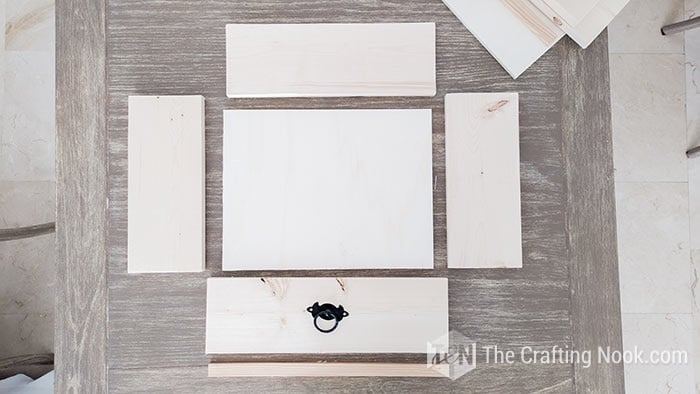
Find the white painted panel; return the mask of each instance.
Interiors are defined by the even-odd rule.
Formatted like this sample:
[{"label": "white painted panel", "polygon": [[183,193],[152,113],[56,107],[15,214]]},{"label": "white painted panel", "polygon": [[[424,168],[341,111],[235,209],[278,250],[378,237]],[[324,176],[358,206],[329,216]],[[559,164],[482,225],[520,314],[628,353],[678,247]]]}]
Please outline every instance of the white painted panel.
[{"label": "white painted panel", "polygon": [[[446,335],[448,331],[448,281],[444,278],[210,278],[207,282],[206,354],[275,353],[426,353],[428,343]],[[333,332],[321,333],[314,327],[312,315],[306,309],[316,302],[320,304],[330,303],[336,306],[342,305],[348,314]]]},{"label": "white painted panel", "polygon": [[535,8],[525,0],[442,0],[450,9],[513,78],[517,78],[538,59],[550,49],[564,34],[553,22],[539,14]]},{"label": "white painted panel", "polygon": [[432,123],[430,110],[233,110],[224,112],[223,237],[223,270],[357,269],[388,268],[433,268],[432,179]]},{"label": "white painted panel", "polygon": [[227,48],[227,96],[232,97],[308,97],[331,96],[434,96],[436,92],[435,59],[435,25],[431,23],[383,23],[379,24],[230,24],[226,26]]},{"label": "white painted panel", "polygon": [[468,93],[446,95],[445,104],[446,138],[447,243],[449,268],[518,268],[522,266],[520,184],[518,93]]},{"label": "white painted panel", "polygon": [[204,145],[204,96],[130,96],[128,103],[128,273],[159,272],[195,272],[204,270],[205,260]]}]

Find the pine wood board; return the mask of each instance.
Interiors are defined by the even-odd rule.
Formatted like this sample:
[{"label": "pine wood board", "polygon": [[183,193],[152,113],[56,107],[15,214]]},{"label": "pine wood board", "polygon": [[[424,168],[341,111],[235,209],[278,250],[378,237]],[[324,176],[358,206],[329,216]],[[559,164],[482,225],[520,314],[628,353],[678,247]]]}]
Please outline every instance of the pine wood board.
[{"label": "pine wood board", "polygon": [[432,140],[431,110],[233,110],[224,112],[223,237],[223,270],[396,269],[433,269]]},{"label": "pine wood board", "polygon": [[448,7],[514,79],[518,77],[550,49],[564,34],[554,23],[542,15],[526,0],[504,0],[492,1],[470,0],[442,0]]},{"label": "pine wood board", "polygon": [[[448,333],[447,278],[211,278],[207,280],[206,335],[206,354],[335,353],[426,353],[427,342],[437,340]],[[336,306],[342,305],[349,315],[340,321],[333,332],[321,333],[314,327],[313,316],[306,310],[316,302],[321,305],[330,303]]]},{"label": "pine wood board", "polygon": [[544,0],[528,0],[550,19],[554,21],[565,32],[582,48],[587,48],[613,20],[629,2],[629,0],[600,0],[592,10],[577,24],[573,25],[559,18],[556,12],[551,8],[547,4]]},{"label": "pine wood board", "polygon": [[128,191],[128,273],[174,272],[196,272],[205,270],[205,233],[204,180],[205,172],[204,149],[204,96],[129,96],[128,143],[128,160],[129,164]]},{"label": "pine wood board", "polygon": [[521,209],[519,125],[519,102],[517,93],[466,93],[462,94],[447,94],[445,98],[445,125],[447,208],[447,259],[449,268],[522,268]]},{"label": "pine wood board", "polygon": [[436,92],[435,61],[435,23],[406,23],[344,24],[317,23],[313,24],[230,24],[226,26],[227,54],[227,93],[229,97],[289,97],[360,96],[433,96]]},{"label": "pine wood board", "polygon": [[242,363],[211,363],[208,367],[208,377],[212,378],[233,377],[410,377],[433,378],[444,378],[449,376],[449,364],[440,364],[429,367],[424,363],[409,364],[405,363],[295,363],[291,362],[281,363]]}]

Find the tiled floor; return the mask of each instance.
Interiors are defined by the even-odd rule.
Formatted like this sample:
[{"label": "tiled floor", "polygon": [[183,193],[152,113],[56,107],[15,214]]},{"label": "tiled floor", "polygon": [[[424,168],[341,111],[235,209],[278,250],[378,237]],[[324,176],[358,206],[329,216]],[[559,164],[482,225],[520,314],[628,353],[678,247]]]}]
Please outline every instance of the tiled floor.
[{"label": "tiled floor", "polygon": [[632,363],[625,365],[626,388],[629,393],[663,392],[684,393],[700,392],[700,308],[700,298],[696,291],[700,254],[700,212],[700,158],[688,161],[684,151],[700,142],[700,73],[696,68],[700,63],[700,32],[667,36],[659,35],[660,26],[687,18],[700,11],[700,0],[632,0],[609,28],[614,152],[623,337],[625,350],[684,350],[688,352],[688,361],[669,365],[643,365]]},{"label": "tiled floor", "polygon": [[[0,0],[0,26],[5,26],[0,35],[0,228],[11,228],[55,221],[54,128],[54,11],[53,0]],[[34,238],[0,243],[0,359],[17,355],[53,352],[53,323],[55,264],[55,235],[46,235]]]}]

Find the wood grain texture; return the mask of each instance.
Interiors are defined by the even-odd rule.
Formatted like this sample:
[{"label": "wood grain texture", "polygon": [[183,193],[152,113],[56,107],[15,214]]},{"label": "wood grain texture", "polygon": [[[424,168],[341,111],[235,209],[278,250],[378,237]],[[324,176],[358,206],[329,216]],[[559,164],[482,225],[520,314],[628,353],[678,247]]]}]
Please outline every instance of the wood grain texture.
[{"label": "wood grain texture", "polygon": [[204,147],[204,96],[129,96],[128,152],[128,273],[183,272],[202,272],[205,266]]},{"label": "wood grain texture", "polygon": [[234,271],[340,269],[429,269],[433,267],[432,151],[432,114],[428,109],[402,110],[234,110],[224,112],[223,227],[223,269]]},{"label": "wood grain texture", "polygon": [[318,23],[314,24],[230,24],[226,26],[227,44],[227,97],[344,97],[367,96],[434,96],[436,91],[435,70],[435,25],[431,23],[377,23],[369,24]]},{"label": "wood grain texture", "polygon": [[584,19],[599,2],[605,0],[542,0],[555,12],[559,15],[560,19],[573,26],[578,25],[580,21]]},{"label": "wood grain texture", "polygon": [[[565,161],[567,172],[567,233],[571,262],[571,287],[573,343],[575,349],[593,349],[609,347],[614,350],[622,350],[621,323],[615,213],[614,182],[610,112],[609,77],[604,67],[608,64],[607,35],[603,35],[586,50],[582,50],[569,40],[560,48],[563,55],[562,81],[567,87],[562,96]],[[589,369],[577,364],[574,369],[578,392],[584,393],[595,392],[624,393],[623,365],[611,365],[594,363]]]},{"label": "wood grain texture", "polygon": [[68,0],[56,3],[56,107],[57,231],[57,276],[55,320],[55,391],[59,393],[102,393],[107,391],[107,251],[106,247],[107,227],[107,150],[106,105],[107,101],[105,1]]},{"label": "wood grain texture", "polygon": [[526,4],[521,0],[497,1],[467,0],[442,0],[461,21],[464,25],[482,44],[514,79],[519,77],[523,73],[555,44],[564,34],[553,22],[544,17],[540,17],[530,4]]},{"label": "wood grain texture", "polygon": [[[450,327],[479,342],[517,350],[523,343],[540,348],[571,345],[569,281],[564,218],[566,180],[562,157],[560,54],[555,51],[547,54],[515,82],[440,1],[406,2],[363,0],[303,1],[290,8],[287,0],[269,0],[262,2],[181,0],[145,3],[134,0],[114,0],[109,2],[109,87],[110,172],[109,183],[110,211],[109,265],[110,304],[109,347],[110,383],[116,390],[153,388],[168,380],[159,390],[167,390],[177,380],[181,391],[190,388],[220,392],[231,388],[232,379],[206,380],[209,358],[205,354],[205,281],[208,276],[231,276],[221,271],[223,109],[424,108],[433,109],[433,221],[435,270],[311,271],[246,272],[244,276],[408,276],[449,278]],[[225,23],[294,23],[329,22],[376,22],[437,21],[437,64],[438,96],[431,98],[393,98],[225,99]],[[126,275],[126,97],[135,94],[180,94],[200,91],[207,99],[206,145],[207,271],[201,274],[136,277]],[[446,271],[444,116],[444,93],[472,91],[518,91],[521,96],[521,148],[524,269],[518,270]],[[553,386],[571,387],[573,376],[571,364],[553,367],[490,368],[484,364],[483,372],[472,371],[459,381],[381,378],[329,379],[250,379],[233,380],[238,390],[309,390],[322,382],[327,391],[375,389],[419,391],[423,388],[446,389],[543,389]],[[279,356],[249,356],[240,361],[280,361]],[[394,356],[377,355],[364,360],[374,362],[401,361]],[[354,361],[346,355],[323,357],[329,361]],[[132,385],[139,380],[143,386]]]},{"label": "wood grain texture", "polygon": [[[354,277],[318,278],[209,278],[207,284],[206,354],[257,354],[302,353],[312,354],[345,353],[425,353],[429,342],[437,340],[448,333],[448,279],[436,278],[358,278]],[[314,326],[314,319],[307,309],[315,303],[341,306],[348,316],[339,321],[325,321],[319,318],[316,324],[322,329],[328,330],[337,323],[335,331],[321,334]]]},{"label": "wood grain texture", "polygon": [[448,94],[445,98],[445,120],[447,219],[447,255],[449,268],[521,268],[522,261],[520,183],[519,106],[518,93],[474,93]]},{"label": "wood grain texture", "polygon": [[428,369],[425,363],[417,363],[411,364],[403,363],[289,363],[213,363],[208,365],[208,376],[217,378],[232,377],[367,377],[403,377],[446,378],[449,374],[449,364],[436,365]]},{"label": "wood grain texture", "polygon": [[[571,295],[566,225],[568,176],[564,164],[569,153],[563,149],[562,97],[576,98],[585,83],[607,84],[598,74],[608,74],[605,58],[580,57],[576,64],[589,69],[579,81],[570,73],[562,86],[562,62],[581,53],[570,43],[548,53],[514,82],[447,9],[437,0],[418,2],[361,0],[357,1],[305,0],[290,8],[287,0],[268,0],[257,2],[215,0],[204,2],[192,0],[153,1],[111,0],[107,12],[109,162],[108,197],[109,330],[108,377],[112,392],[196,392],[227,393],[233,390],[277,392],[319,391],[334,392],[353,390],[394,392],[399,391],[574,392],[574,367],[579,371],[576,383],[584,387],[622,386],[619,369],[604,365],[586,375],[573,364],[525,365],[480,364],[474,371],[454,382],[441,379],[401,378],[279,378],[211,379],[206,376],[210,359],[204,355],[205,278],[221,275],[221,183],[222,109],[229,108],[433,108],[435,115],[433,121],[435,272],[401,271],[401,276],[448,276],[450,283],[450,327],[481,343],[517,350],[523,343],[540,349],[572,345],[571,300],[616,294],[618,288],[609,281],[594,283],[588,291]],[[228,23],[374,22],[437,21],[437,98],[403,98],[244,100],[225,100],[225,48],[224,25]],[[133,277],[126,274],[126,144],[126,100],[129,94],[186,94],[199,91],[207,97],[207,272],[199,274],[169,274]],[[447,272],[445,262],[444,124],[442,97],[447,92],[518,91],[521,99],[521,169],[524,269],[518,270]],[[57,367],[59,384],[85,387],[88,392],[104,392],[106,381],[99,380],[105,348],[99,328],[106,323],[104,315],[96,314],[89,330],[79,331],[80,325],[58,324],[57,337],[76,339],[62,342],[64,367]],[[84,38],[86,21],[100,20],[100,5],[69,2],[59,4],[59,41]],[[71,46],[71,52],[58,51],[59,74],[81,82],[83,74],[60,69],[62,63],[95,73],[94,64],[104,52],[94,53],[87,59],[78,55],[101,42],[98,34],[84,46]],[[88,281],[77,282],[86,273],[100,272],[99,260],[88,258],[58,280],[63,290],[95,294],[95,287]],[[58,101],[69,103],[101,86],[70,84],[72,94]],[[614,215],[603,212],[594,200],[576,212],[613,221]],[[88,144],[99,151],[101,139],[88,133],[87,140],[66,139],[58,144]],[[594,306],[576,316],[614,326],[618,321],[601,322]],[[235,361],[293,361],[281,355],[247,357]],[[587,105],[576,117],[599,117],[599,105]],[[65,301],[73,311],[93,311],[78,299]],[[377,355],[361,361],[370,362],[402,362],[400,358]],[[95,116],[94,102],[105,102],[104,97],[94,96],[82,116]],[[577,341],[595,338],[598,332],[581,327]],[[326,361],[360,361],[348,356],[339,355],[322,358]],[[80,243],[76,253],[99,253],[104,243],[85,251]],[[61,186],[79,188],[92,183],[92,178]],[[600,158],[585,148],[579,150],[580,157]],[[359,275],[397,275],[396,271],[379,271]],[[584,188],[596,180],[585,178],[576,186]],[[599,239],[580,231],[578,240]],[[99,291],[101,280],[97,298],[90,299],[98,305],[106,299]],[[77,168],[85,165],[77,156],[70,163]],[[583,230],[578,221],[569,223],[569,229]],[[602,138],[609,139],[609,123],[605,123]],[[90,237],[105,224],[104,220],[91,229]],[[343,276],[344,272],[306,274]],[[319,357],[309,356],[300,361],[319,361]],[[78,343],[77,335],[94,332],[99,336],[81,336]],[[608,99],[607,89],[595,92]],[[84,365],[80,373],[69,366]],[[610,330],[611,341],[620,335]],[[105,163],[97,157],[90,164]],[[250,275],[265,276],[271,273],[259,272]]]}]

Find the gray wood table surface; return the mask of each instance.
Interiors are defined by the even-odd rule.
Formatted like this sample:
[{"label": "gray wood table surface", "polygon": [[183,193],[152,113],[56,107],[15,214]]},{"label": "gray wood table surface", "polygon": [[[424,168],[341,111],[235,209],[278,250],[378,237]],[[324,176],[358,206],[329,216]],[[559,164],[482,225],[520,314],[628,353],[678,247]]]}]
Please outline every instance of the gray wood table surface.
[{"label": "gray wood table surface", "polygon": [[[513,80],[439,0],[269,0],[247,1],[225,0],[69,0],[57,2],[57,111],[58,243],[59,259],[56,322],[56,392],[67,392],[351,392],[623,392],[623,369],[621,365],[569,363],[508,365],[483,362],[483,352],[476,369],[460,379],[382,378],[207,378],[208,357],[204,353],[206,278],[213,276],[442,276],[449,278],[450,326],[482,346],[497,345],[504,350],[530,346],[541,351],[556,346],[595,351],[600,346],[621,349],[609,92],[607,38],[605,33],[585,51],[565,37],[518,80]],[[279,272],[221,273],[222,203],[222,110],[235,108],[429,108],[433,110],[434,211],[435,267],[434,271]],[[225,93],[225,24],[234,22],[273,23],[298,22],[436,22],[438,95],[427,98],[227,99]],[[206,273],[127,275],[127,96],[138,94],[203,94],[206,98]],[[516,270],[446,270],[444,127],[443,103],[446,92],[516,91],[520,93],[522,205],[524,268]],[[235,360],[398,360],[390,356],[299,356],[239,356]]]}]

